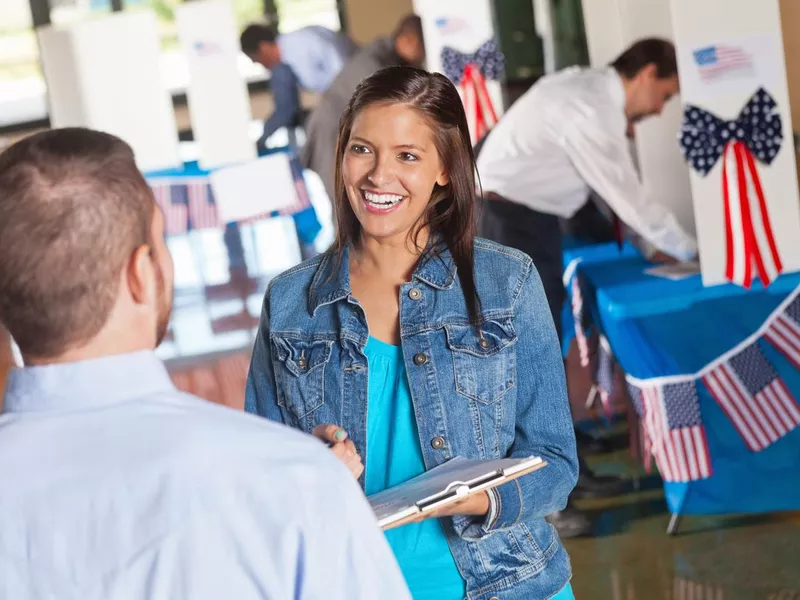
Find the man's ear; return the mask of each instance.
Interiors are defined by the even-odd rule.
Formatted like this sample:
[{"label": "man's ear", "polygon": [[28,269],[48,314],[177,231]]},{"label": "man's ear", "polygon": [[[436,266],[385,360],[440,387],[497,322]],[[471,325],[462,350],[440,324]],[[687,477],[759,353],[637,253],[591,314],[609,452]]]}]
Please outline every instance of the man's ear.
[{"label": "man's ear", "polygon": [[151,249],[149,245],[141,245],[132,253],[128,262],[127,277],[128,286],[131,296],[136,304],[149,304],[154,302],[157,292],[155,285],[154,267],[151,253]]}]

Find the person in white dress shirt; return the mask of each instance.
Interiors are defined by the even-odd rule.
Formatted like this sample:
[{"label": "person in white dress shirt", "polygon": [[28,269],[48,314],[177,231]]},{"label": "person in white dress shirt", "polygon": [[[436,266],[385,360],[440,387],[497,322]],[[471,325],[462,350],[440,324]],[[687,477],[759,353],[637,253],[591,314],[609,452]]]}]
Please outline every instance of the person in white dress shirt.
[{"label": "person in white dress shirt", "polygon": [[[687,260],[696,256],[696,242],[668,209],[650,197],[641,183],[630,150],[629,138],[634,124],[647,117],[660,114],[665,105],[679,90],[675,47],[667,40],[648,38],[637,41],[605,69],[571,68],[542,78],[520,97],[479,145],[477,164],[484,198],[479,229],[481,236],[530,254],[540,274],[559,336],[561,332],[561,313],[566,294],[563,284],[562,235],[559,220],[572,218],[588,201],[591,191],[599,196],[621,221],[659,253],[649,258]],[[584,464],[576,492],[585,491],[593,496],[612,495],[620,491],[619,481],[609,478],[595,478]],[[552,517],[562,536],[588,533],[590,522],[570,505],[565,513]]]},{"label": "person in white dress shirt", "polygon": [[330,450],[319,441],[282,426],[178,392],[153,351],[166,331],[171,307],[172,263],[163,238],[163,218],[127,144],[110,135],[83,129],[61,129],[29,136],[0,155],[0,316],[22,351],[25,367],[10,371],[0,422],[0,598],[52,600],[318,600],[411,600],[405,583],[365,497],[343,463],[335,457],[353,448],[347,439]]}]

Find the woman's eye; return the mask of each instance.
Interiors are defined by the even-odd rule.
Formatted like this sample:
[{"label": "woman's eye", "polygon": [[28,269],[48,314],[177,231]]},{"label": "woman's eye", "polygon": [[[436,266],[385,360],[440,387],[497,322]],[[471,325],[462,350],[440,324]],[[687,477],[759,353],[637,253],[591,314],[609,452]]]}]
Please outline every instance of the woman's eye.
[{"label": "woman's eye", "polygon": [[416,155],[406,152],[404,152],[398,155],[400,159],[406,162],[414,162],[418,160],[418,158]]},{"label": "woman's eye", "polygon": [[351,152],[355,153],[356,154],[365,154],[369,152],[368,148],[362,145],[358,144],[353,144],[350,148]]}]

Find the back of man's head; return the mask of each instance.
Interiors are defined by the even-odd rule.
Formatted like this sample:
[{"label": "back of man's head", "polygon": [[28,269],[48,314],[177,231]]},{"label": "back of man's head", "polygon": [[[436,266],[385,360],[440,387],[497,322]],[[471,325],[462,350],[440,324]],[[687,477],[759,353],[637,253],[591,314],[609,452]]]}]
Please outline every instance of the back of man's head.
[{"label": "back of man's head", "polygon": [[423,66],[425,59],[425,49],[421,18],[413,13],[404,17],[398,24],[394,32],[393,37],[396,52],[401,59],[410,65],[418,67]]},{"label": "back of man's head", "polygon": [[661,79],[670,78],[677,75],[677,63],[675,47],[670,41],[658,38],[643,38],[634,43],[614,60],[611,65],[619,74],[627,79],[633,79],[643,69],[649,65],[655,65],[657,77]]},{"label": "back of man's head", "polygon": [[117,301],[123,271],[136,249],[151,243],[155,205],[151,191],[136,166],[131,148],[114,136],[85,129],[71,128],[39,133],[18,142],[0,154],[0,318],[26,357],[52,358],[90,342],[104,327]]},{"label": "back of man's head", "polygon": [[265,25],[259,24],[251,24],[244,29],[240,37],[240,44],[243,53],[251,57],[257,54],[262,43],[275,44],[277,37],[275,31],[271,28]]}]

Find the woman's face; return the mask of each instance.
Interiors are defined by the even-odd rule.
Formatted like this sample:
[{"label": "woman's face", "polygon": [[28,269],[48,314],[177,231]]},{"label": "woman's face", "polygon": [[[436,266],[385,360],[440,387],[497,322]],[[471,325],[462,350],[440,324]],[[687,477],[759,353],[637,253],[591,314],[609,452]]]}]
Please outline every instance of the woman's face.
[{"label": "woman's face", "polygon": [[427,207],[435,184],[446,185],[448,181],[435,146],[432,129],[416,110],[402,104],[374,104],[363,109],[355,118],[343,157],[342,170],[345,187],[350,205],[362,228],[362,235],[382,239],[406,237]]}]

